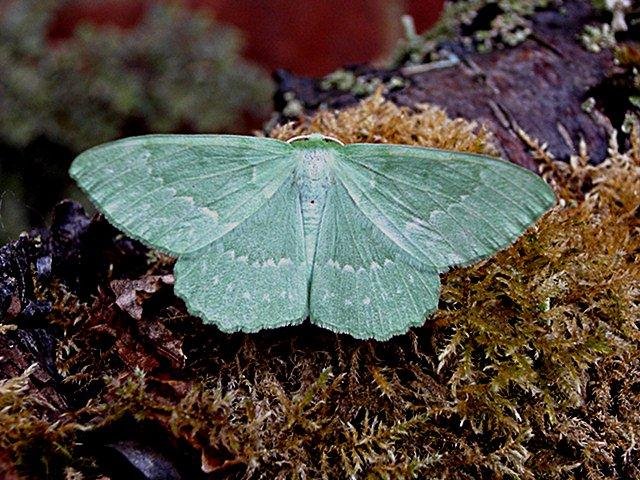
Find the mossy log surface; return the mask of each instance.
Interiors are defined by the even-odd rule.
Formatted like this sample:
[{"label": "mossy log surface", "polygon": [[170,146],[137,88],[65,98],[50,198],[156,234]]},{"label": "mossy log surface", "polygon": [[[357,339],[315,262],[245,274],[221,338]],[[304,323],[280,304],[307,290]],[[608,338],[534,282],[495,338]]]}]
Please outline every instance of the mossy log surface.
[{"label": "mossy log surface", "polygon": [[[349,92],[321,89],[319,81],[281,75],[278,109],[295,97],[309,115],[268,129],[276,139],[317,130],[347,142],[367,141],[417,144],[472,152],[497,153],[541,172],[557,193],[560,203],[513,245],[485,261],[444,274],[439,310],[421,326],[388,342],[360,341],[306,324],[252,334],[225,334],[187,314],[183,302],[173,294],[173,260],[123,236],[99,216],[90,219],[73,201],[57,205],[50,228],[31,231],[0,249],[0,478],[108,479],[417,478],[493,479],[640,478],[640,206],[640,131],[637,121],[625,134],[611,132],[623,120],[607,102],[610,77],[619,74],[611,52],[587,53],[576,38],[585,22],[598,18],[585,1],[565,2],[565,13],[550,9],[534,14],[534,37],[518,46],[485,54],[459,52],[460,65],[405,76],[406,86],[386,94],[381,90],[361,101]],[[359,73],[386,82],[403,72],[360,68]],[[580,107],[588,96],[601,94],[590,114]]]},{"label": "mossy log surface", "polygon": [[[587,51],[580,40],[585,24],[602,22],[589,1],[571,1],[562,3],[562,8],[538,11],[531,20],[532,32],[527,40],[512,48],[497,49],[488,53],[478,53],[464,48],[461,41],[447,42],[444,46],[460,59],[454,66],[440,68],[402,67],[390,70],[377,70],[364,65],[348,69],[365,82],[377,79],[386,82],[395,77],[403,80],[405,86],[389,93],[386,97],[401,105],[412,106],[427,102],[443,107],[449,116],[481,121],[490,128],[499,141],[501,154],[517,163],[534,170],[535,164],[527,151],[527,145],[519,139],[518,130],[522,129],[534,137],[543,139],[558,158],[566,159],[577,153],[576,146],[581,138],[588,143],[594,162],[604,161],[609,135],[614,127],[619,128],[624,112],[620,105],[612,102],[618,97],[613,86],[607,88],[606,81],[615,69],[613,53],[605,48],[599,54]],[[285,71],[278,71],[275,76],[278,86],[275,106],[281,113],[292,97],[300,102],[307,113],[322,108],[341,108],[359,101],[354,92],[324,87],[322,80],[292,76]],[[581,104],[593,96],[600,108],[586,113]],[[489,17],[473,22],[489,24],[496,11],[478,13]]]}]

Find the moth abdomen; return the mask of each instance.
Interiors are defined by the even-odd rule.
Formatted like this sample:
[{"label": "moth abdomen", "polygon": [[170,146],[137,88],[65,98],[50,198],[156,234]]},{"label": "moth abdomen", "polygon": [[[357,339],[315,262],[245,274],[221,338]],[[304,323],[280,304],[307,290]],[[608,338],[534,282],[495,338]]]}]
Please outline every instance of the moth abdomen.
[{"label": "moth abdomen", "polygon": [[298,163],[295,174],[295,181],[299,193],[305,240],[305,248],[308,261],[311,262],[315,254],[318,232],[326,202],[327,193],[335,181],[332,165],[334,160],[332,152],[325,149],[313,148],[301,148],[298,152]]}]

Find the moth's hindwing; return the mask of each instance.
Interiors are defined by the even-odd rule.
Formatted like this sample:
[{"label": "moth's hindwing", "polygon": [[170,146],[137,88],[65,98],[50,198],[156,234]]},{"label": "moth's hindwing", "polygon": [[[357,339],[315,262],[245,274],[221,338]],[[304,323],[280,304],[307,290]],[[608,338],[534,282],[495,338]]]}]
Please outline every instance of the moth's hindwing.
[{"label": "moth's hindwing", "polygon": [[357,338],[373,338],[384,340],[407,331],[409,327],[423,325],[426,314],[436,308],[439,294],[439,276],[435,270],[419,267],[359,210],[343,186],[339,183],[329,192],[319,233],[312,278],[310,300],[311,322],[337,332],[347,333]]},{"label": "moth's hindwing", "polygon": [[308,278],[309,267],[306,260],[301,212],[298,193],[291,180],[287,179],[273,197],[259,210],[242,224],[219,240],[195,252],[180,256],[175,267],[176,282],[175,291],[186,302],[190,312],[201,317],[205,322],[214,323],[222,330],[228,332],[239,331],[254,332],[264,328],[272,328],[299,323],[307,316]]}]

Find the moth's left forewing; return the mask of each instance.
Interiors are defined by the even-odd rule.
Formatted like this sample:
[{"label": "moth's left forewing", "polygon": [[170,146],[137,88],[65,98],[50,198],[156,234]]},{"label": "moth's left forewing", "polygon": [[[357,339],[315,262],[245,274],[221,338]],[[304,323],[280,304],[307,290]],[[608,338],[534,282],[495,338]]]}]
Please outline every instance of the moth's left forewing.
[{"label": "moth's left forewing", "polygon": [[70,174],[110,222],[128,235],[153,247],[175,256],[195,251],[221,237],[252,216],[274,193],[295,168],[291,145],[272,139],[232,135],[147,135],[124,139],[95,147],[79,155],[70,167]]},{"label": "moth's left forewing", "polygon": [[555,203],[555,197],[550,187],[538,176],[520,167],[492,157],[417,147],[376,144],[354,144],[345,146],[336,164],[336,174],[359,210],[402,250],[419,263],[439,271],[445,271],[452,266],[468,264],[490,255],[510,244]]}]

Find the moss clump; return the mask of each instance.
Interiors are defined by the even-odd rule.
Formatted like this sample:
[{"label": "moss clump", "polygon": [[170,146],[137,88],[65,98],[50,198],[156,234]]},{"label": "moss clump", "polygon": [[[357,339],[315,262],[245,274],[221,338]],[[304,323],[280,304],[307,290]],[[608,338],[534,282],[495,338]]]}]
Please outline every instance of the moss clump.
[{"label": "moss clump", "polygon": [[34,363],[18,376],[0,381],[0,473],[3,478],[20,478],[13,468],[20,468],[29,472],[29,475],[35,478],[45,478],[51,474],[59,474],[64,465],[72,461],[69,449],[73,441],[77,426],[72,422],[67,421],[56,424],[49,418],[55,410],[42,394],[30,394],[31,387],[29,379],[38,366]]},{"label": "moss clump", "polygon": [[434,105],[426,104],[418,105],[415,111],[397,106],[391,102],[384,100],[381,88],[374,95],[360,102],[359,107],[333,112],[322,110],[312,117],[296,123],[292,122],[275,128],[270,132],[270,136],[285,140],[294,136],[316,132],[331,136],[346,143],[366,142],[374,143],[415,144],[453,150],[496,155],[497,151],[491,133],[483,126],[460,118],[451,120],[442,109]]},{"label": "moss clump", "polygon": [[[116,306],[108,285],[102,285],[98,297],[83,300],[83,314],[66,324],[57,311],[55,322],[65,330],[57,351],[64,352],[67,393],[79,407],[74,414],[84,446],[75,449],[70,465],[82,472],[82,463],[105,430],[112,431],[126,418],[140,428],[150,424],[163,432],[165,441],[192,453],[198,468],[232,478],[549,478],[640,478],[640,453],[634,444],[640,436],[640,261],[640,136],[635,127],[629,150],[623,153],[612,143],[608,161],[591,167],[585,150],[569,164],[559,164],[532,140],[531,145],[545,176],[556,190],[561,202],[513,245],[477,265],[453,270],[444,276],[440,308],[424,325],[388,342],[359,341],[308,325],[255,333],[226,335],[187,315],[181,302],[165,292],[146,299],[142,319],[135,322]],[[494,152],[491,135],[480,126],[446,118],[442,110],[425,105],[414,111],[393,105],[376,96],[342,112],[321,112],[303,123],[280,126],[270,134],[279,138],[316,131],[350,142],[363,141],[408,143],[477,152]],[[145,276],[170,273],[170,265],[164,258],[154,257]],[[188,358],[185,365],[170,363],[166,338]],[[62,419],[54,428],[64,428],[71,420]]]},{"label": "moss clump", "polygon": [[526,40],[532,33],[532,17],[536,11],[557,6],[560,2],[545,0],[461,0],[446,2],[444,10],[437,24],[422,35],[417,35],[410,20],[405,19],[405,39],[400,45],[395,55],[395,64],[413,64],[441,60],[442,52],[438,52],[442,39],[458,37],[464,46],[482,53],[496,49],[515,46]]}]

